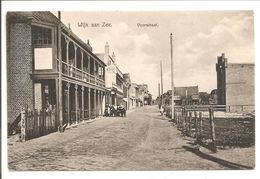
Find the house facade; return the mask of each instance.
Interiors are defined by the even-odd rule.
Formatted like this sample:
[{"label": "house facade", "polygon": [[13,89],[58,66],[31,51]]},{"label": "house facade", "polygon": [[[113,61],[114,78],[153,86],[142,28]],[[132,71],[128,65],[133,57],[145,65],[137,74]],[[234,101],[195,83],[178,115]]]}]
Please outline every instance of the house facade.
[{"label": "house facade", "polygon": [[138,93],[138,97],[139,103],[138,101],[138,106],[142,106],[145,104],[145,100],[147,102],[145,99],[147,96],[149,91],[148,90],[148,85],[146,84],[138,84],[138,90],[139,88]]},{"label": "house facade", "polygon": [[26,105],[31,109],[48,109],[52,110],[55,109],[58,121],[56,121],[58,125],[77,123],[85,119],[94,118],[102,114],[104,108],[106,91],[105,82],[105,70],[106,64],[101,60],[92,52],[92,48],[89,43],[83,41],[67,27],[55,16],[50,12],[9,12],[7,15],[7,54],[8,108],[8,122],[12,123],[19,115],[22,108]]},{"label": "house facade", "polygon": [[106,42],[105,47],[105,53],[103,53],[95,54],[106,64],[105,71],[106,75],[105,76],[105,81],[106,81],[105,85],[107,92],[106,99],[106,103],[112,105],[118,105],[118,106],[122,105],[126,106],[123,95],[124,79],[123,74],[119,68],[117,66],[116,61],[116,57],[114,51],[111,56],[108,42]]},{"label": "house facade", "polygon": [[131,82],[130,75],[129,73],[124,73],[123,76],[124,81],[123,90],[123,98],[126,103],[125,104],[125,109],[130,109],[130,108],[129,104],[130,106],[129,91],[131,86]]},{"label": "house facade", "polygon": [[131,83],[131,85],[129,89],[129,109],[132,109],[138,106],[139,102],[138,97],[138,93],[139,89],[137,84],[135,83]]},{"label": "house facade", "polygon": [[[198,86],[185,86],[183,87],[174,87],[174,101],[176,105],[191,105],[198,104],[199,102],[199,97]],[[171,102],[172,90],[168,90],[166,94],[165,92],[163,95],[164,100],[165,98],[165,104],[167,105],[171,105]]]},{"label": "house facade", "polygon": [[254,64],[244,63],[228,63],[224,53],[218,57],[216,65],[217,79],[217,98],[218,104],[226,105],[226,111],[230,112],[253,111],[255,110],[255,85]]}]

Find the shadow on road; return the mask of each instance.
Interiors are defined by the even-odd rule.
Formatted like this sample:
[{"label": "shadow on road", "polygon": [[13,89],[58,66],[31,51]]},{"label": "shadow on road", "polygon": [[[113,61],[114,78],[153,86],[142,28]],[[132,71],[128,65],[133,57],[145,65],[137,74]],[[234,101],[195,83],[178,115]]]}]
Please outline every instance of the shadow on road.
[{"label": "shadow on road", "polygon": [[183,146],[184,149],[191,152],[204,159],[206,159],[217,163],[223,166],[227,167],[231,169],[241,170],[250,169],[254,169],[251,167],[247,166],[238,164],[231,162],[215,157],[208,154],[202,153],[198,148],[194,148],[187,146]]}]

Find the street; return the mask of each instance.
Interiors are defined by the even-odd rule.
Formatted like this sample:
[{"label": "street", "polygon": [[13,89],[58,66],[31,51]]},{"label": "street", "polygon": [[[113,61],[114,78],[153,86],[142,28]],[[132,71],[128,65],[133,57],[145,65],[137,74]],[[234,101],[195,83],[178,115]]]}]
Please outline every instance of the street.
[{"label": "street", "polygon": [[102,117],[90,123],[84,123],[77,126],[66,129],[64,133],[54,133],[24,142],[8,142],[9,169],[17,171],[38,170],[70,170],[140,170],[157,170],[210,169],[229,169],[229,167],[220,164],[211,160],[205,159],[188,149],[193,147],[193,143],[192,139],[183,137],[173,124],[164,116],[159,116],[158,106],[147,106],[127,111],[127,117]]}]

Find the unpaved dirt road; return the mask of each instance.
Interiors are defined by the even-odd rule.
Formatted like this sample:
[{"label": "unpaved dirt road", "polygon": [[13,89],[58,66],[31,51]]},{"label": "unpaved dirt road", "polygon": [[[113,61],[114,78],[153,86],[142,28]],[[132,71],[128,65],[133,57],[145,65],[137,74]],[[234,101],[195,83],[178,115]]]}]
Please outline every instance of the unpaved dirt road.
[{"label": "unpaved dirt road", "polygon": [[146,107],[137,108],[129,112],[125,118],[115,117],[102,118],[91,123],[85,123],[69,129],[62,133],[55,133],[25,142],[26,143],[16,142],[9,142],[8,147],[8,164],[10,170],[20,171],[37,170],[43,171],[58,170],[123,170],[167,170],[200,169],[228,169],[228,167],[221,165],[217,163],[200,157],[192,152],[187,150],[185,146],[192,147],[192,142],[190,139],[183,137],[177,129],[164,117],[159,115],[157,106],[144,106]]}]

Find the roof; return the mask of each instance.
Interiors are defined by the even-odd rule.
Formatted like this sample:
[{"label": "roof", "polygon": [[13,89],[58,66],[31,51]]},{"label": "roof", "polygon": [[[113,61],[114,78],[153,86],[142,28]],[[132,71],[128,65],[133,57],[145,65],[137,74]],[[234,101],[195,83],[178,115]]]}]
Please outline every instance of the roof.
[{"label": "roof", "polygon": [[14,11],[12,12],[8,12],[7,14],[7,18],[9,18],[9,20],[18,21],[29,21],[27,20],[38,21],[45,22],[55,24],[57,25],[58,24],[62,22],[54,15],[49,11]]},{"label": "roof", "polygon": [[[96,56],[105,63],[104,59],[105,55],[104,53],[95,53]],[[114,59],[109,55],[109,59],[114,63]],[[106,65],[107,65],[107,64],[106,63]]]},{"label": "roof", "polygon": [[114,61],[114,60],[109,54],[109,58],[113,63]]},{"label": "roof", "polygon": [[95,53],[95,54],[98,58],[104,62],[104,53]]},{"label": "roof", "polygon": [[117,72],[121,78],[123,78],[123,74],[120,69],[116,66]]},{"label": "roof", "polygon": [[256,64],[252,63],[227,63],[227,66],[230,67],[239,67],[242,66],[240,67],[247,66],[253,66]]}]

